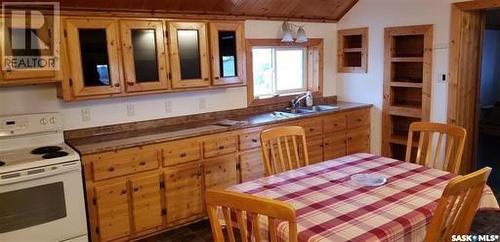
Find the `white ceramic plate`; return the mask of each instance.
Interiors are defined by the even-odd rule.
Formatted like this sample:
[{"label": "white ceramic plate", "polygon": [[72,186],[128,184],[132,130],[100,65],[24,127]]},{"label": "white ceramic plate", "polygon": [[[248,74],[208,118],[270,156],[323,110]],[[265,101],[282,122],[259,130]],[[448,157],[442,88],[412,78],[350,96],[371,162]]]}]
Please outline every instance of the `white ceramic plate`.
[{"label": "white ceramic plate", "polygon": [[380,175],[372,174],[362,173],[360,174],[356,174],[351,176],[351,180],[357,184],[359,185],[366,186],[379,186],[385,184],[387,181],[386,177]]}]

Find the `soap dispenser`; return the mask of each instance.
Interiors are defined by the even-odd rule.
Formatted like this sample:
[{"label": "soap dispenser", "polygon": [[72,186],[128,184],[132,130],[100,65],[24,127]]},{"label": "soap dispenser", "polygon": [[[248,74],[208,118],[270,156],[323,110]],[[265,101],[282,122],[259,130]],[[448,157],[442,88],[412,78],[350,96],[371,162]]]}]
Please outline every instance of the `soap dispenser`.
[{"label": "soap dispenser", "polygon": [[306,94],[306,106],[308,107],[312,107],[313,105],[313,99],[311,91],[308,90]]}]

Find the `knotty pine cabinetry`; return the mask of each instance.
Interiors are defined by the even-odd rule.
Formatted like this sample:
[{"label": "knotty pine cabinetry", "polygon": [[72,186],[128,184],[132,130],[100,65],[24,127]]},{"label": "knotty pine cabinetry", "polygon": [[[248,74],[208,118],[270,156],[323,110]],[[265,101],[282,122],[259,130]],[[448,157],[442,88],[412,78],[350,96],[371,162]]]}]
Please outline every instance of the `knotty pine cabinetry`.
[{"label": "knotty pine cabinetry", "polygon": [[83,160],[91,235],[93,241],[121,241],[144,237],[149,234],[205,218],[204,190],[216,186],[223,187],[263,177],[264,171],[259,134],[263,130],[273,126],[300,125],[306,130],[309,155],[311,164],[359,152],[369,152],[370,146],[370,112],[369,107],[357,110],[340,112],[294,121],[261,126],[204,136],[183,139],[156,144],[83,156]]},{"label": "knotty pine cabinetry", "polygon": [[243,86],[246,82],[243,21],[192,21],[165,19],[154,19],[102,17],[95,18],[87,17],[62,17],[63,37],[62,69],[64,74],[59,96],[68,101],[135,95],[238,86]]}]

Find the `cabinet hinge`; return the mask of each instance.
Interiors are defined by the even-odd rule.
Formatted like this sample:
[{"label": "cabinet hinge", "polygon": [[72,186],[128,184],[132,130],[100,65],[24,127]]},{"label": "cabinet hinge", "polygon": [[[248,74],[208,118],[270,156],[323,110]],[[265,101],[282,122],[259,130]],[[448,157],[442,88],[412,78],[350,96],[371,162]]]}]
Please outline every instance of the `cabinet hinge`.
[{"label": "cabinet hinge", "polygon": [[168,74],[168,79],[171,80],[172,80],[172,76],[170,72]]},{"label": "cabinet hinge", "polygon": [[96,205],[96,199],[94,196],[92,199],[92,204],[95,205]]},{"label": "cabinet hinge", "polygon": [[99,234],[100,232],[99,227],[96,227],[95,230],[96,234]]},{"label": "cabinet hinge", "polygon": [[162,208],[161,213],[162,216],[164,216],[168,213],[167,212],[166,208]]},{"label": "cabinet hinge", "polygon": [[69,78],[69,85],[72,86],[73,86],[73,82],[72,78]]},{"label": "cabinet hinge", "polygon": [[63,32],[65,38],[67,38],[67,31],[65,29]]},{"label": "cabinet hinge", "polygon": [[160,181],[160,187],[161,189],[165,188],[165,184],[164,181]]},{"label": "cabinet hinge", "polygon": [[239,163],[236,164],[236,169],[241,169],[241,164]]}]

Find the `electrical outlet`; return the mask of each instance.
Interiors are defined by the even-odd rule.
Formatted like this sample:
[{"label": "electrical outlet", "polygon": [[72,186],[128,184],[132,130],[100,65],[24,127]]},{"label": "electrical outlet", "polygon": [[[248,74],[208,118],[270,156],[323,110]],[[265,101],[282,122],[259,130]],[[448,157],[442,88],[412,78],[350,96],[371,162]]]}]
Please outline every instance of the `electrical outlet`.
[{"label": "electrical outlet", "polygon": [[199,101],[199,109],[202,110],[207,108],[206,98],[200,98]]},{"label": "electrical outlet", "polygon": [[127,116],[132,117],[130,116],[135,116],[135,109],[134,104],[127,104],[126,108],[127,110]]},{"label": "electrical outlet", "polygon": [[81,109],[81,118],[83,122],[87,122],[91,121],[91,115],[90,108],[85,108]]},{"label": "electrical outlet", "polygon": [[172,111],[172,105],[171,101],[165,101],[165,113],[171,113]]}]

